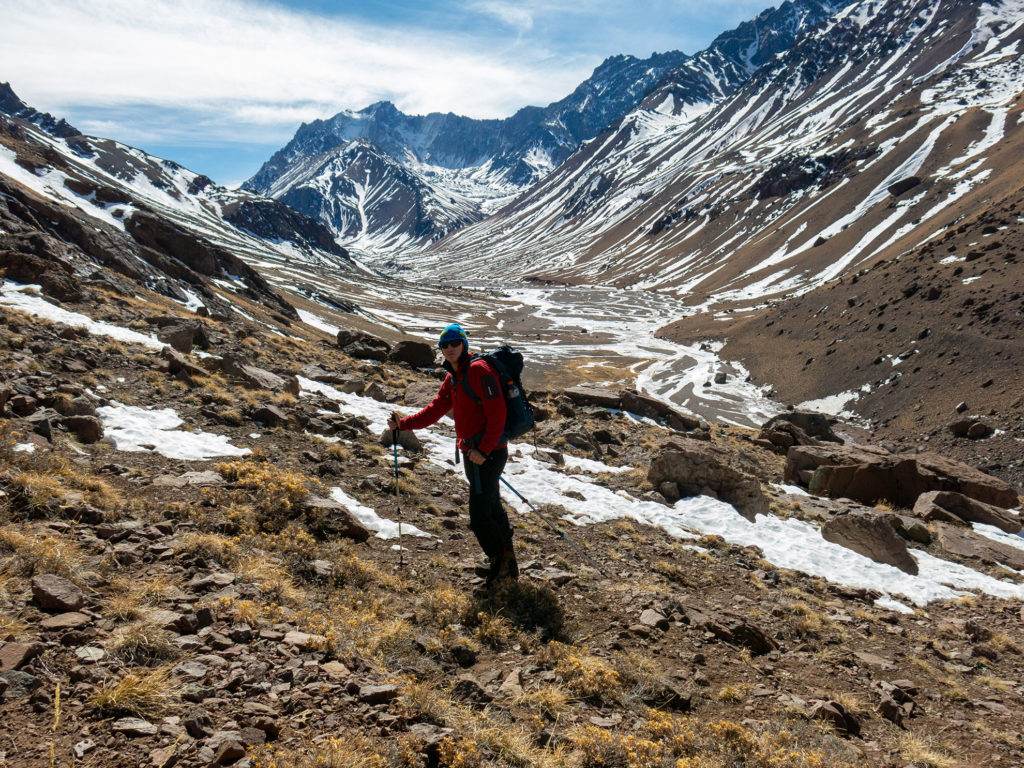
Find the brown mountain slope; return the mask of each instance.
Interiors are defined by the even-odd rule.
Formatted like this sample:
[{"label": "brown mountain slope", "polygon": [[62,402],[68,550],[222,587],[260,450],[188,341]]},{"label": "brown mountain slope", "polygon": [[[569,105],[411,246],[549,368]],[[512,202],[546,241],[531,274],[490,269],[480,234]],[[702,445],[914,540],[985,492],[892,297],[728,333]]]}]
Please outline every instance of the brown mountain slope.
[{"label": "brown mountain slope", "polygon": [[[728,322],[703,316],[690,317],[664,329],[665,336],[682,341],[707,337],[728,339],[722,355],[743,361],[756,381],[770,384],[783,401],[795,403],[871,387],[847,407],[875,425],[874,434],[906,449],[919,445],[951,454],[1024,487],[1024,277],[1024,192],[1018,187],[980,211],[963,215],[927,243],[892,259],[881,259],[849,277]],[[955,436],[948,428],[953,422],[976,418],[996,429],[995,435],[979,441]]]}]

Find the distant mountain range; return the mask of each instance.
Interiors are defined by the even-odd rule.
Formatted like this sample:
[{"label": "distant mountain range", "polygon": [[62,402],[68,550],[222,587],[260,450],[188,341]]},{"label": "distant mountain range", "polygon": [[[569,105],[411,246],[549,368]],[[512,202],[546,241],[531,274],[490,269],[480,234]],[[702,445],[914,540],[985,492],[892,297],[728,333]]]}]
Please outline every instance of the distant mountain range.
[{"label": "distant mountain range", "polygon": [[301,126],[294,138],[245,183],[244,188],[279,200],[327,225],[344,243],[371,251],[396,251],[420,246],[487,216],[559,167],[576,150],[643,102],[650,102],[652,91],[659,94],[657,108],[673,114],[705,106],[729,95],[759,67],[792,44],[798,35],[825,19],[843,3],[817,0],[794,0],[718,37],[708,49],[692,57],[674,50],[642,60],[628,55],[609,58],[569,96],[544,108],[526,107],[504,120],[477,120],[452,114],[406,115],[387,101]]},{"label": "distant mountain range", "polygon": [[786,51],[765,61],[728,98],[690,102],[682,95],[693,92],[690,69],[665,80],[640,105],[503,210],[436,243],[415,258],[422,274],[517,278],[527,275],[557,280],[669,290],[699,306],[756,306],[849,276],[879,257],[894,257],[942,233],[950,224],[1019,186],[1021,175],[1021,93],[1024,88],[1024,24],[1019,1],[985,5],[941,0],[865,0],[841,10],[823,24],[806,30]]}]

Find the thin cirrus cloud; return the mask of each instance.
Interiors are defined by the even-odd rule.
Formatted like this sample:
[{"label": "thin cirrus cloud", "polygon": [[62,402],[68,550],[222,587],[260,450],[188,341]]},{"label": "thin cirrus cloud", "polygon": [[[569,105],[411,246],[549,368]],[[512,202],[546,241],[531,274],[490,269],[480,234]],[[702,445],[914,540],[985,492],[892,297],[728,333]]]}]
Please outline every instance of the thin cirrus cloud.
[{"label": "thin cirrus cloud", "polygon": [[[179,109],[194,113],[209,128],[218,122],[240,121],[260,127],[328,116],[346,107],[357,108],[381,99],[393,100],[402,110],[417,113],[441,109],[478,117],[501,117],[539,99],[555,100],[571,90],[586,70],[579,61],[551,59],[539,51],[535,60],[521,50],[509,56],[471,36],[378,25],[311,14],[245,0],[186,0],[177,3],[110,0],[96,2],[0,0],[0,74],[32,105],[62,113],[83,105],[121,111],[150,108]],[[512,12],[506,19],[518,29],[530,22]]]}]

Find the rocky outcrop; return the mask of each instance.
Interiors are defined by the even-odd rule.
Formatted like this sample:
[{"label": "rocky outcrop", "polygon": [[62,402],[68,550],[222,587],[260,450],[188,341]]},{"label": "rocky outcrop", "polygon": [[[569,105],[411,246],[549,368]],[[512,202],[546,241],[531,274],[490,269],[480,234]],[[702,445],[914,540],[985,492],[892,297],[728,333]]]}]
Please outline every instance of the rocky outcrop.
[{"label": "rocky outcrop", "polygon": [[914,515],[923,519],[936,519],[945,513],[953,515],[965,522],[977,522],[995,526],[1008,533],[1015,534],[1022,530],[1021,520],[1016,513],[971,498],[959,493],[944,491],[932,491],[922,494],[916,501],[913,510]]},{"label": "rocky outcrop", "polygon": [[337,344],[347,354],[357,359],[371,360],[382,362],[388,359],[391,348],[387,342],[369,333],[354,330],[342,329],[337,333]]},{"label": "rocky outcrop", "polygon": [[390,352],[388,359],[392,362],[403,363],[415,368],[424,368],[436,366],[435,347],[425,342],[413,340],[403,340],[398,342]]},{"label": "rocky outcrop", "polygon": [[973,531],[941,523],[936,523],[938,545],[948,553],[966,558],[977,559],[990,564],[1001,564],[1017,570],[1024,570],[1024,550],[1010,545],[1001,543]]},{"label": "rocky outcrop", "polygon": [[624,410],[645,417],[657,420],[663,420],[666,425],[675,430],[682,432],[689,432],[707,429],[707,423],[696,417],[679,410],[671,405],[648,395],[632,390],[624,390],[617,392],[597,387],[583,385],[566,389],[563,394],[576,405]]},{"label": "rocky outcrop", "polygon": [[733,460],[727,451],[707,442],[683,437],[673,437],[668,440],[652,461],[647,478],[657,489],[664,483],[674,483],[681,496],[710,495],[733,505],[741,515],[753,522],[756,514],[769,514],[769,502],[756,478],[733,465]]},{"label": "rocky outcrop", "polygon": [[849,498],[870,505],[883,500],[905,508],[911,508],[921,494],[930,491],[953,491],[992,505],[1008,508],[1017,505],[1017,493],[1009,484],[965,464],[931,453],[892,454],[879,448],[859,445],[795,446],[788,450],[785,471],[786,482],[802,482],[814,494]]},{"label": "rocky outcrop", "polygon": [[840,514],[825,522],[821,528],[822,537],[826,540],[841,545],[877,562],[894,566],[907,573],[917,576],[918,570],[917,563],[908,551],[906,543],[899,535],[889,515],[880,514],[870,511],[859,511]]},{"label": "rocky outcrop", "polygon": [[293,376],[286,378],[257,367],[239,362],[236,358],[229,354],[220,359],[211,358],[208,363],[213,369],[225,373],[247,387],[257,389],[265,389],[272,392],[284,392],[297,395],[300,389],[297,379]]}]

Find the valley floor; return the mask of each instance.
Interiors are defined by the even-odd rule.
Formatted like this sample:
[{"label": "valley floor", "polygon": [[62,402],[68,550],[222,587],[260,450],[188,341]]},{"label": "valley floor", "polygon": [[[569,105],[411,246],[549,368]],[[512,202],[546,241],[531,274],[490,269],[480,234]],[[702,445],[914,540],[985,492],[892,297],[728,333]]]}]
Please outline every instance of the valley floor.
[{"label": "valley floor", "polygon": [[[868,587],[838,584],[772,563],[775,551],[702,534],[682,505],[675,514],[646,481],[646,463],[668,433],[662,425],[599,408],[573,406],[556,394],[538,396],[549,417],[537,431],[538,447],[560,452],[567,468],[541,469],[528,445],[521,447],[508,477],[553,518],[574,517],[566,532],[610,574],[603,578],[521,505],[512,505],[523,578],[495,592],[480,591],[479,552],[466,521],[464,477],[443,459],[445,430],[424,433],[426,452],[401,454],[401,504],[395,504],[393,454],[379,443],[380,413],[438,381],[403,366],[354,361],[315,333],[294,326],[285,336],[241,321],[208,321],[216,354],[232,353],[281,374],[316,365],[338,378],[328,385],[300,376],[300,395],[244,388],[218,374],[169,375],[156,349],[103,336],[102,327],[85,334],[5,309],[3,360],[7,379],[62,411],[83,398],[107,408],[173,409],[181,424],[141,422],[130,436],[104,421],[114,442],[84,442],[56,429],[51,442],[32,431],[40,424],[8,411],[0,451],[0,675],[6,731],[0,742],[0,765],[518,766],[1013,765],[1023,762],[1020,673],[1022,602],[961,588],[953,599],[898,606]],[[77,310],[148,337],[149,319],[177,311],[167,300],[97,291]],[[748,463],[765,482],[781,482],[781,458],[755,444],[746,428],[714,425],[711,442]],[[774,518],[814,521],[819,501],[770,485]],[[607,512],[621,502],[678,522],[675,532]],[[565,436],[603,430],[615,438],[601,449],[575,449]],[[1022,588],[1018,574],[975,563],[1012,593]],[[187,434],[200,451],[240,453],[203,460],[176,453]],[[726,504],[705,500],[707,518],[744,523]],[[375,534],[360,543],[346,509]],[[258,412],[271,404],[286,416],[275,425]],[[358,382],[368,396],[334,393]],[[310,424],[331,426],[332,438],[317,437]],[[405,527],[400,554],[394,537],[399,516]]]}]

